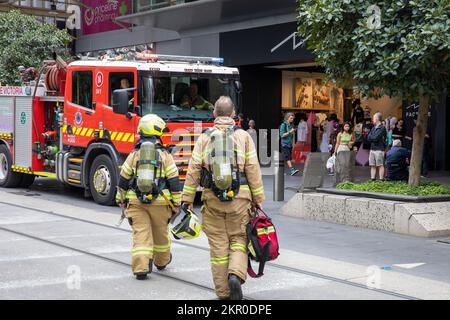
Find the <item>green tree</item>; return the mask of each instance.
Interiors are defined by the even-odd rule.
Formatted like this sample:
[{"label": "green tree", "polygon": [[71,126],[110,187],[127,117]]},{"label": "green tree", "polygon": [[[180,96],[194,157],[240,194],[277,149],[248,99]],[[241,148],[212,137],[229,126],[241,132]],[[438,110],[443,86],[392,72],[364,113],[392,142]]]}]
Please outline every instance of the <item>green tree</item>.
[{"label": "green tree", "polygon": [[55,25],[43,23],[37,20],[32,16],[21,14],[20,11],[14,10],[6,13],[0,13],[0,82],[4,85],[21,85],[21,78],[18,68],[19,66],[39,68],[42,64],[43,60],[51,58],[54,51],[60,52],[63,49],[73,40],[66,30],[58,30]]},{"label": "green tree", "polygon": [[316,54],[318,62],[323,65],[329,77],[342,86],[353,86],[364,96],[377,98],[384,95],[401,97],[408,101],[418,101],[420,105],[418,117],[413,138],[413,148],[409,184],[414,186],[419,184],[424,137],[427,129],[428,107],[442,98],[442,93],[450,87],[450,0],[385,0],[381,1],[369,0],[298,0],[298,33],[306,40],[309,49]]}]

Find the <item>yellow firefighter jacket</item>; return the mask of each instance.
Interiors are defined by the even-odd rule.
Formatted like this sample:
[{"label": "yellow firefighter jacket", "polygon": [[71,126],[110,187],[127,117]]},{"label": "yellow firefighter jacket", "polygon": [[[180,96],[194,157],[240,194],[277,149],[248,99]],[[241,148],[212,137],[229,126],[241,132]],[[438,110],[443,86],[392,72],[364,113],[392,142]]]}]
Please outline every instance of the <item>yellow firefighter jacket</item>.
[{"label": "yellow firefighter jacket", "polygon": [[[166,150],[157,149],[162,166],[157,169],[157,177],[161,177],[168,179],[178,178],[179,174],[178,169],[171,154]],[[136,176],[137,170],[137,163],[139,159],[140,150],[135,150],[131,152],[122,166],[120,174],[125,180],[130,180]],[[172,191],[168,189],[169,185],[170,184],[166,183],[163,192],[170,201],[171,199],[175,206],[181,206],[181,191]],[[130,189],[126,193],[125,198],[129,200],[132,203],[140,202],[138,199],[134,190]],[[160,194],[152,203],[152,205],[167,205],[166,201]],[[118,192],[116,196],[116,201],[120,202],[120,196]]]},{"label": "yellow firefighter jacket", "polygon": [[[240,172],[245,173],[249,185],[241,185],[239,192],[235,198],[247,199],[258,204],[262,203],[265,199],[262,177],[255,146],[252,138],[245,130],[235,130],[232,135],[234,146],[237,156],[234,165],[238,164]],[[190,160],[183,190],[182,199],[183,202],[193,202],[198,185],[199,186],[202,168],[209,170],[208,164],[204,161],[208,159],[208,146],[210,142],[210,136],[204,132],[198,139],[192,153],[192,156]],[[234,119],[227,117],[217,117],[214,123],[214,127],[220,130],[224,130],[235,125]],[[202,195],[202,201],[206,201],[216,196],[211,189],[204,188]]]}]

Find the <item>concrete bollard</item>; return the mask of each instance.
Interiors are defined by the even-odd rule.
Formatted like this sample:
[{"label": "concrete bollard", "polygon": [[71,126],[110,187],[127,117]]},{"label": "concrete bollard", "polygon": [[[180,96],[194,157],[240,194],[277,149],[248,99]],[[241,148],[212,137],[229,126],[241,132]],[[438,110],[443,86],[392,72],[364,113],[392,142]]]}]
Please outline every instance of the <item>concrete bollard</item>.
[{"label": "concrete bollard", "polygon": [[274,150],[273,160],[274,162],[274,169],[273,192],[273,201],[284,201],[284,190],[285,186],[284,177],[284,161],[282,156],[279,150]]}]

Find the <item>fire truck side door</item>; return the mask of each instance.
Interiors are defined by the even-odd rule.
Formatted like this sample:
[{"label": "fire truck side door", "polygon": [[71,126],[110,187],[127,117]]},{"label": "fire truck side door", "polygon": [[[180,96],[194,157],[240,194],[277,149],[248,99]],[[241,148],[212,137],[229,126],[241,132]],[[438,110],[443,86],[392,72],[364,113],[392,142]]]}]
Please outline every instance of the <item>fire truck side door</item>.
[{"label": "fire truck side door", "polygon": [[133,88],[137,86],[137,73],[135,69],[121,68],[116,68],[108,71],[107,76],[107,103],[104,108],[104,128],[110,132],[110,137],[116,148],[121,153],[129,153],[133,148],[135,141],[137,119],[135,111],[135,107],[137,104],[137,90],[129,91],[129,112],[128,116],[114,113],[112,108],[113,100],[113,91],[117,89],[122,89]]},{"label": "fire truck side door", "polygon": [[99,120],[101,117],[101,111],[97,107],[97,96],[95,93],[95,85],[94,72],[92,67],[76,67],[70,71],[68,81],[69,81],[68,92],[66,93],[65,116],[70,127],[64,136],[66,144],[77,146],[85,146],[92,139],[94,130],[99,129]]}]

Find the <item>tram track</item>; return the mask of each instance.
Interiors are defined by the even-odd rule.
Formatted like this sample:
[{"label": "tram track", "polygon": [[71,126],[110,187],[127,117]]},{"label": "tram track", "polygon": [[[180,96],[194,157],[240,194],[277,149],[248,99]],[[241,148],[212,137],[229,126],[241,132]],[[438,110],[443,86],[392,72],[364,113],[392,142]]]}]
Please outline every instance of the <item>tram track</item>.
[{"label": "tram track", "polygon": [[[382,294],[406,300],[422,300],[419,298],[392,291],[376,288],[370,288],[367,286],[352,281],[331,276],[298,268],[282,265],[272,262],[268,262],[265,266],[281,270],[291,272],[337,283]],[[132,231],[106,224],[75,217],[65,215],[46,210],[38,209],[16,204],[0,201],[1,204],[12,206],[64,218],[111,229],[116,231],[119,230],[130,234]],[[113,262],[116,262],[123,265],[130,266],[129,264],[80,249],[74,248],[61,244],[31,235],[23,234],[23,236],[31,238],[76,251],[92,256]],[[181,279],[160,273],[156,273],[159,275],[199,287],[214,292],[214,289],[212,288]],[[204,247],[184,242],[179,241],[175,244],[205,251],[209,251],[209,249]],[[0,230],[8,231],[20,235],[20,232],[1,227]],[[244,298],[251,300],[253,299],[249,297]]]},{"label": "tram track", "polygon": [[[10,233],[48,244],[89,256],[122,266],[129,268],[131,267],[131,264],[115,259],[111,258],[101,255],[82,249],[49,240],[26,233],[14,230],[0,226],[0,231],[2,231]],[[216,291],[213,288],[206,286],[190,281],[159,272],[156,273],[152,272],[151,275],[170,279],[174,281],[180,282],[186,285],[207,291],[213,293]],[[252,298],[244,295],[244,300],[255,300]]]}]

